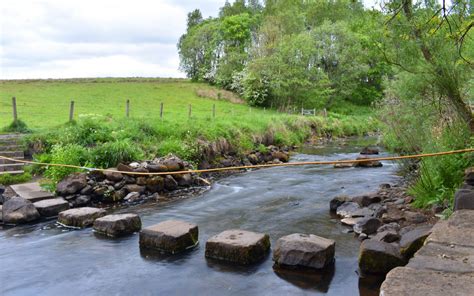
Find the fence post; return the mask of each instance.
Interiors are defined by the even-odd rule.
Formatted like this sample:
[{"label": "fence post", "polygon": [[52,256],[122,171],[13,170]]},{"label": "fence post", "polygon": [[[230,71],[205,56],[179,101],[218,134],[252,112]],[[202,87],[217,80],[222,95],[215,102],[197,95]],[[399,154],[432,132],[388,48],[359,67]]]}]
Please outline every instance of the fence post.
[{"label": "fence post", "polygon": [[72,122],[74,117],[74,101],[73,99],[70,103],[69,122]]},{"label": "fence post", "polygon": [[18,119],[17,110],[16,97],[12,97],[12,101],[13,113],[13,119],[15,123],[16,123]]},{"label": "fence post", "polygon": [[190,103],[189,105],[188,118],[191,118],[192,112],[192,106]]},{"label": "fence post", "polygon": [[126,115],[127,119],[129,117],[130,107],[130,100],[127,100],[126,103]]},{"label": "fence post", "polygon": [[313,110],[313,116],[316,116],[315,107]]},{"label": "fence post", "polygon": [[213,104],[212,115],[215,120],[216,111],[216,107],[215,104]]},{"label": "fence post", "polygon": [[327,115],[327,111],[325,107],[323,110],[323,115],[326,119]]},{"label": "fence post", "polygon": [[163,102],[161,102],[160,107],[160,119],[163,120],[163,109],[164,105]]},{"label": "fence post", "polygon": [[301,111],[301,115],[304,115],[304,108],[302,106]]}]

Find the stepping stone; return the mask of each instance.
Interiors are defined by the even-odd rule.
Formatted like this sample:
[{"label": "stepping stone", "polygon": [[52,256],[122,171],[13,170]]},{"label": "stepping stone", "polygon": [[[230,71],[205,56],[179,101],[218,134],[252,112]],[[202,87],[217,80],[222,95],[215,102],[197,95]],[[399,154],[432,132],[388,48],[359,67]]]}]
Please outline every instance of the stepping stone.
[{"label": "stepping stone", "polygon": [[115,237],[131,234],[135,232],[140,231],[141,227],[141,220],[139,216],[135,214],[117,214],[115,215],[109,215],[96,219],[93,224],[93,229],[97,232],[110,236]]},{"label": "stepping stone", "polygon": [[273,259],[278,267],[302,268],[321,269],[327,266],[334,261],[335,247],[335,241],[311,234],[304,234],[297,233],[285,236],[277,240],[274,252],[273,253]]},{"label": "stepping stone", "polygon": [[178,220],[168,220],[158,224],[144,228],[140,233],[139,243],[141,248],[152,249],[167,253],[175,254],[194,247],[198,244],[198,226],[194,224]]},{"label": "stepping stone", "polygon": [[95,208],[89,207],[84,207],[82,208],[70,209],[59,213],[58,219],[58,223],[64,226],[78,228],[82,228],[91,226],[95,220],[106,215],[106,211],[102,209]]},{"label": "stepping stone", "polygon": [[69,209],[69,203],[65,200],[62,198],[56,198],[52,199],[43,200],[33,203],[33,204],[36,208],[40,214],[41,216],[48,217],[52,217],[57,216],[61,212]]},{"label": "stepping stone", "polygon": [[359,260],[359,268],[363,274],[385,274],[395,267],[405,265],[405,261],[398,248],[391,244],[384,242],[377,241],[372,239],[363,241],[360,247]]},{"label": "stepping stone", "polygon": [[205,257],[246,265],[258,262],[265,258],[266,255],[270,248],[270,242],[268,234],[257,233],[243,230],[227,230],[210,238],[206,244]]},{"label": "stepping stone", "polygon": [[30,222],[36,220],[40,218],[40,214],[31,202],[21,197],[16,196],[11,198],[4,203],[2,207],[2,218],[5,224],[18,224]]},{"label": "stepping stone", "polygon": [[29,183],[14,185],[11,186],[12,190],[19,196],[34,203],[35,202],[43,200],[48,199],[54,198],[53,194],[41,188],[38,182],[33,182],[35,183]]}]

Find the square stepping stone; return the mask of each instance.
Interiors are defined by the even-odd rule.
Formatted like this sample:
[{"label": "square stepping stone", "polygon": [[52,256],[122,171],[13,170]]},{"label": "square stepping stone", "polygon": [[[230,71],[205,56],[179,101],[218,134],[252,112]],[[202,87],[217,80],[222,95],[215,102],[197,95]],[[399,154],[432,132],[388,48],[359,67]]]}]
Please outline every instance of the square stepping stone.
[{"label": "square stepping stone", "polygon": [[273,253],[273,259],[278,267],[300,268],[322,269],[334,261],[335,247],[335,241],[311,234],[304,234],[297,233],[285,236],[277,240],[274,252]]},{"label": "square stepping stone", "polygon": [[146,228],[141,231],[139,241],[140,247],[148,249],[154,249],[162,252],[174,254],[195,247],[198,243],[198,226],[194,224],[178,220],[168,220]]},{"label": "square stepping stone", "polygon": [[35,202],[42,200],[54,198],[53,194],[41,188],[38,182],[33,182],[35,183],[26,183],[22,184],[14,185],[11,186],[12,190],[19,196],[34,203]]},{"label": "square stepping stone", "polygon": [[264,259],[270,248],[270,243],[269,236],[265,234],[242,230],[228,230],[212,237],[207,241],[206,246],[205,255],[206,257],[244,265],[256,263]]},{"label": "square stepping stone", "polygon": [[43,200],[33,203],[33,204],[36,208],[42,217],[52,217],[57,216],[61,212],[69,209],[69,203],[65,200],[62,198],[56,198],[52,199],[49,199]]},{"label": "square stepping stone", "polygon": [[93,222],[98,218],[102,217],[106,215],[106,211],[102,209],[95,208],[89,207],[70,209],[59,213],[58,218],[58,223],[64,226],[78,228],[82,228],[92,226]]},{"label": "square stepping stone", "polygon": [[96,219],[93,224],[93,229],[98,232],[106,235],[114,237],[126,235],[131,234],[135,232],[140,231],[141,227],[141,220],[139,216],[135,214],[118,214],[114,215],[109,215]]}]

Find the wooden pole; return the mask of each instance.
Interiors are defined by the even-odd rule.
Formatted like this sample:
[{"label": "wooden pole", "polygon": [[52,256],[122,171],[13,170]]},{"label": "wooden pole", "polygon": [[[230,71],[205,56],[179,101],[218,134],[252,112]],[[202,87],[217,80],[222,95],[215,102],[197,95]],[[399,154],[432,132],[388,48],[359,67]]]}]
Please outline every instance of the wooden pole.
[{"label": "wooden pole", "polygon": [[163,120],[163,110],[164,106],[163,102],[161,102],[160,107],[160,119]]},{"label": "wooden pole", "polygon": [[189,105],[188,118],[191,118],[192,112],[192,106],[190,103]]},{"label": "wooden pole", "polygon": [[126,103],[126,115],[127,119],[129,117],[130,107],[130,100],[127,100]]},{"label": "wooden pole", "polygon": [[213,104],[213,108],[212,113],[213,118],[215,119],[216,113],[216,108],[215,104]]},{"label": "wooden pole", "polygon": [[70,103],[69,122],[72,122],[74,118],[74,104],[75,104],[73,100]]},{"label": "wooden pole", "polygon": [[304,108],[302,106],[301,111],[301,115],[304,115]]},{"label": "wooden pole", "polygon": [[12,97],[12,101],[13,113],[13,119],[15,123],[17,122],[18,118],[17,110],[16,97]]}]

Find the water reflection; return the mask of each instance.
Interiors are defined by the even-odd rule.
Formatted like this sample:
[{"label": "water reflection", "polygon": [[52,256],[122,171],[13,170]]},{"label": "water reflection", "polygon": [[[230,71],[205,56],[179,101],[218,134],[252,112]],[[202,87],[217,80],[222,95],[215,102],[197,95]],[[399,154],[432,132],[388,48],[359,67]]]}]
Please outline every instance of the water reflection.
[{"label": "water reflection", "polygon": [[313,290],[324,293],[328,292],[331,282],[335,274],[335,266],[334,262],[322,270],[298,270],[284,269],[274,266],[274,271],[277,276],[294,285],[302,289],[307,290]]}]

